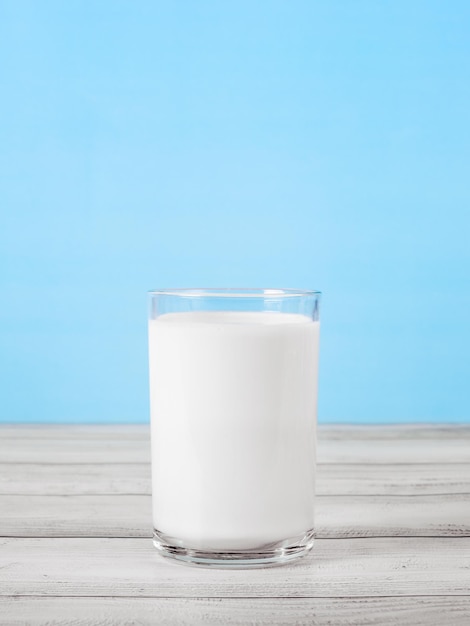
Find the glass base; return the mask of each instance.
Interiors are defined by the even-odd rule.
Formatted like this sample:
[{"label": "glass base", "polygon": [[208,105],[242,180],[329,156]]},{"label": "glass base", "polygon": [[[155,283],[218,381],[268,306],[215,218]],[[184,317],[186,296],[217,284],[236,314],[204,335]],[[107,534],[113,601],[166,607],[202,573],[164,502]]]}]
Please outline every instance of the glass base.
[{"label": "glass base", "polygon": [[305,556],[313,546],[314,538],[314,530],[312,529],[301,535],[247,550],[204,550],[194,549],[186,546],[179,540],[158,531],[154,528],[153,543],[162,556],[192,565],[205,567],[238,569],[253,568],[281,565]]}]

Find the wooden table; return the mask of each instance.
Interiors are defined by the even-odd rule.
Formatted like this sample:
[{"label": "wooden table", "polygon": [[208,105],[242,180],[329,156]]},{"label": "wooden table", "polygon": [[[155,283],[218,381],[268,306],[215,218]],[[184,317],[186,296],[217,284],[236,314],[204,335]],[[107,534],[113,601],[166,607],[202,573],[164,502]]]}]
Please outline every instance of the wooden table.
[{"label": "wooden table", "polygon": [[317,490],[317,539],[312,553],[302,560],[283,567],[238,571],[199,569],[171,562],[158,556],[151,543],[149,440],[148,426],[0,426],[0,624],[27,625],[202,624],[351,624],[468,626],[470,622],[470,426],[379,426],[320,427]]}]

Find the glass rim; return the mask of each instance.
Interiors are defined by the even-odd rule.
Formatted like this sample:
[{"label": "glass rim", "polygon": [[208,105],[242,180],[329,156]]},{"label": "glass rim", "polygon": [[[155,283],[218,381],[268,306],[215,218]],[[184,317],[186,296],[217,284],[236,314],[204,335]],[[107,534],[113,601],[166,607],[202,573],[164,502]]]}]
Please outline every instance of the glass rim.
[{"label": "glass rim", "polygon": [[190,287],[182,288],[169,288],[153,289],[148,291],[148,296],[171,296],[197,298],[210,297],[230,298],[235,297],[264,298],[310,297],[314,296],[318,297],[321,296],[321,292],[317,290],[308,290],[288,288],[238,288],[232,287],[228,288],[206,287],[202,288]]}]

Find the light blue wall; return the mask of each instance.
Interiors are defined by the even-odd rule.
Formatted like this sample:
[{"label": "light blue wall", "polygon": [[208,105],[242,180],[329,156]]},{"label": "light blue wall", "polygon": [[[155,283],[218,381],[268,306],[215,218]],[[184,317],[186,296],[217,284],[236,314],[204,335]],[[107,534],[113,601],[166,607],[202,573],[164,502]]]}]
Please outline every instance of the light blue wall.
[{"label": "light blue wall", "polygon": [[322,334],[320,418],[325,421],[470,420],[469,366],[470,170],[470,2],[431,0],[227,0],[56,0],[0,0],[0,197],[1,201],[0,418],[4,421],[147,421],[146,289],[162,286],[281,286],[322,288],[324,295]]}]

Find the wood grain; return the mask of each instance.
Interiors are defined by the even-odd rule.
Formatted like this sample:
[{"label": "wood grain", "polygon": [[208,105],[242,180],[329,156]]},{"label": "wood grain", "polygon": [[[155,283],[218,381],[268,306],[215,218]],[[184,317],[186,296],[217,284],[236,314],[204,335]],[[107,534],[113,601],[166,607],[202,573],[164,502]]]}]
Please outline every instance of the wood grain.
[{"label": "wood grain", "polygon": [[412,424],[395,426],[321,426],[319,432],[316,519],[318,537],[311,555],[291,565],[275,568],[234,571],[191,568],[162,559],[151,544],[150,453],[148,425],[0,425],[0,543],[0,624],[16,626],[155,624],[284,624],[311,624],[409,626],[468,626],[470,619],[470,426]]},{"label": "wood grain", "polygon": [[136,424],[69,424],[65,423],[57,424],[52,424],[42,423],[34,424],[20,423],[16,424],[0,423],[0,439],[17,439],[51,440],[55,439],[64,440],[81,440],[108,441],[114,439],[119,440],[123,438],[127,440],[148,440],[150,435],[150,427],[148,423]]},{"label": "wood grain", "polygon": [[415,440],[409,439],[393,442],[388,439],[362,440],[353,439],[349,440],[318,440],[318,462],[323,463],[399,464],[438,463],[470,463],[470,439],[466,438],[460,439],[447,439],[439,440],[423,439]]},{"label": "wood grain", "polygon": [[[374,466],[370,464],[319,464],[317,468],[316,489],[318,495],[408,495],[470,493],[470,463],[436,464],[380,464]],[[40,464],[13,463],[0,465],[0,494],[44,495],[151,494],[151,475],[150,464],[78,464],[74,463],[62,464]]]},{"label": "wood grain", "polygon": [[470,622],[470,597],[457,597],[435,596],[428,597],[294,598],[250,598],[246,599],[172,598],[96,598],[0,597],[0,612],[2,623],[11,626],[107,626],[127,626],[131,625],[150,626],[161,624],[168,626],[247,626],[284,626],[289,623],[298,626],[370,626],[375,623],[384,626],[467,626]]},{"label": "wood grain", "polygon": [[[135,463],[150,462],[150,443],[148,426],[66,426],[20,427],[18,431],[12,426],[0,425],[0,463]],[[431,427],[377,427],[362,427],[328,426],[319,428],[318,445],[318,461],[322,463],[470,463],[470,427],[458,425],[454,427],[437,427],[433,438]]]},{"label": "wood grain", "polygon": [[78,464],[96,464],[111,463],[115,464],[138,463],[150,463],[150,440],[130,439],[102,438],[98,439],[88,438],[76,438],[72,436],[68,439],[56,439],[12,438],[0,439],[0,463],[61,464],[73,463]]},{"label": "wood grain", "polygon": [[[316,500],[316,522],[317,536],[323,538],[359,537],[434,536],[449,537],[470,536],[470,494],[413,497],[405,496],[318,496]],[[9,537],[151,537],[151,496],[128,495],[72,496],[0,496],[0,536]]]},{"label": "wood grain", "polygon": [[[323,423],[318,425],[318,431],[320,439],[351,440],[375,440],[432,439],[430,440],[454,439],[463,437],[470,438],[470,425],[465,423],[443,424],[412,423],[394,424],[327,424]],[[150,428],[148,423],[134,424],[53,424],[41,423],[35,424],[21,423],[9,424],[5,422],[0,424],[0,434],[3,439],[9,438],[55,439],[70,439],[70,438],[99,440],[119,439],[124,437],[128,440],[133,439],[148,439],[150,434]]]},{"label": "wood grain", "polygon": [[1,539],[0,595],[110,596],[189,597],[308,597],[428,595],[470,595],[470,538],[401,538],[336,539],[318,539],[312,553],[291,565],[261,569],[229,571],[194,568],[162,559],[156,552],[149,539],[19,539],[15,538]]}]

